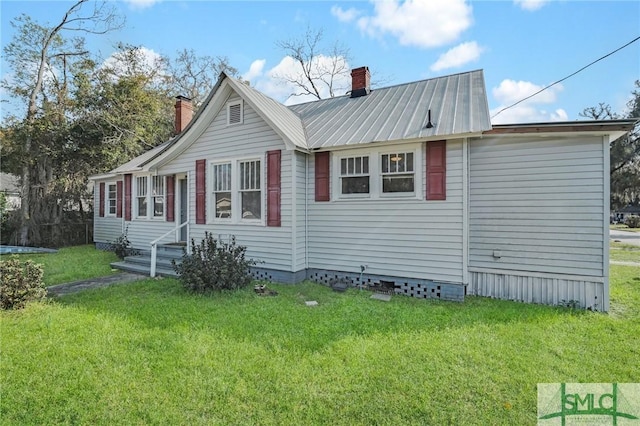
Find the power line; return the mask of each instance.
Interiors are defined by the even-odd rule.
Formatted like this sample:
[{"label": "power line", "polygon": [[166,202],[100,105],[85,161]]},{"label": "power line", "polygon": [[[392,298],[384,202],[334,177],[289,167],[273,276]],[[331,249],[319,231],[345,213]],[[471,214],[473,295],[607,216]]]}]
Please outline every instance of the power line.
[{"label": "power line", "polygon": [[637,41],[640,40],[640,36],[639,36],[622,46],[599,58],[592,62],[569,75],[561,79],[554,82],[532,94],[502,109],[495,114],[491,117],[492,119],[504,111],[513,107],[533,97],[555,85],[562,82],[586,69],[587,68],[604,59],[623,49]]}]

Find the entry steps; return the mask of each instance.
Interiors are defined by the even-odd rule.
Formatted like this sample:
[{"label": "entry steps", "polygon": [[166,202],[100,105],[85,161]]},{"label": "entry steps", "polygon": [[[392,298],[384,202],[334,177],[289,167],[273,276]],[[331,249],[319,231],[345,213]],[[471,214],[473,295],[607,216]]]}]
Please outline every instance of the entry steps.
[{"label": "entry steps", "polygon": [[[156,267],[156,276],[178,277],[172,265],[172,259],[179,263],[182,258],[184,245],[176,244],[158,244],[157,248]],[[110,263],[112,268],[145,275],[150,276],[151,254],[151,250],[138,250],[138,254],[125,257],[122,261]]]}]

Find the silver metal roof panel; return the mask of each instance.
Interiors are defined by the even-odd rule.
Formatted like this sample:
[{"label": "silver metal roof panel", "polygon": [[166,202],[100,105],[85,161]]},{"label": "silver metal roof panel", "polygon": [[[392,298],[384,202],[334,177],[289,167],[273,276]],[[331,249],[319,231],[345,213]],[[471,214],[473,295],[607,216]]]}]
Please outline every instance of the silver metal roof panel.
[{"label": "silver metal roof panel", "polygon": [[[491,129],[488,105],[482,70],[468,72],[373,90],[369,95],[354,98],[343,96],[288,107],[300,116],[306,130],[308,146],[312,149],[317,149],[406,139],[448,137],[473,133],[478,133]],[[426,128],[429,109],[431,112],[433,128]]]}]

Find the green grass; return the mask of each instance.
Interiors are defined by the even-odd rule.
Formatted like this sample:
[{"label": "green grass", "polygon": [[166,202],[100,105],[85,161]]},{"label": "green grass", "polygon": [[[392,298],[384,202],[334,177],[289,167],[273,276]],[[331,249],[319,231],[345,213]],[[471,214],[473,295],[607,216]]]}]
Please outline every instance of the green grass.
[{"label": "green grass", "polygon": [[[364,424],[463,424],[494,425],[533,424],[536,420],[537,382],[637,382],[640,340],[631,337],[640,335],[640,267],[611,266],[611,311],[610,315],[472,297],[461,303],[420,300],[396,295],[389,304],[369,299],[370,292],[354,290],[338,294],[321,285],[269,286],[280,293],[275,297],[259,297],[250,290],[204,297],[185,293],[176,280],[148,280],[84,292],[47,303],[31,304],[23,311],[0,313],[2,336],[2,393],[0,415],[3,424],[274,424]],[[304,300],[317,300],[317,307],[305,307]]]},{"label": "green grass", "polygon": [[640,263],[640,246],[625,244],[621,243],[611,242],[610,245],[610,260],[619,261]]},{"label": "green grass", "polygon": [[[85,245],[59,249],[58,253],[26,254],[21,254],[17,255],[22,260],[30,259],[39,264],[43,264],[44,274],[43,280],[47,286],[109,275],[114,273],[110,266],[110,263],[118,260],[114,253],[95,249],[93,245]],[[9,255],[3,255],[1,259],[5,259]]]}]

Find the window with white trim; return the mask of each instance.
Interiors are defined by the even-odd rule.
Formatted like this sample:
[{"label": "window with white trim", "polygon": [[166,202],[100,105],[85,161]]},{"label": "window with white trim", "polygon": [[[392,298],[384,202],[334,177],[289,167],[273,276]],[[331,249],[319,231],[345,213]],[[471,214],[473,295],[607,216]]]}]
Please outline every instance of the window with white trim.
[{"label": "window with white trim", "polygon": [[215,210],[215,218],[231,218],[232,210],[232,188],[231,169],[232,164],[228,162],[229,163],[213,164],[213,203]]},{"label": "window with white trim", "polygon": [[147,217],[148,208],[147,210],[148,203],[147,199],[148,191],[148,176],[140,176],[136,178],[136,213],[137,217]]},{"label": "window with white trim", "polygon": [[352,157],[344,157],[340,158],[340,182],[341,194],[369,194],[370,190],[369,160],[369,156],[354,156]]},{"label": "window with white trim", "polygon": [[414,143],[391,146],[374,146],[338,151],[331,156],[331,178],[332,193],[336,195],[334,200],[383,199],[393,200],[398,198],[413,199],[423,199],[423,182],[419,171],[423,169],[423,144]]},{"label": "window with white trim", "polygon": [[241,204],[242,219],[261,219],[261,207],[262,203],[261,196],[261,179],[260,160],[252,160],[248,161],[239,161],[240,184],[239,188]]},{"label": "window with white trim", "polygon": [[243,121],[243,103],[241,99],[240,101],[234,102],[227,104],[227,125],[241,124]]},{"label": "window with white trim", "polygon": [[117,203],[117,187],[115,183],[107,183],[107,189],[106,210],[108,215],[116,215]]},{"label": "window with white trim", "polygon": [[151,181],[152,185],[152,189],[151,194],[153,209],[153,217],[164,217],[165,185],[165,176],[153,176]]},{"label": "window with white trim", "polygon": [[398,153],[381,154],[381,163],[382,193],[415,193],[414,152],[396,152]]},{"label": "window with white trim", "polygon": [[215,221],[238,223],[263,223],[264,198],[263,185],[264,179],[261,159],[252,158],[228,160],[217,163],[211,163],[211,188],[210,216]]}]

